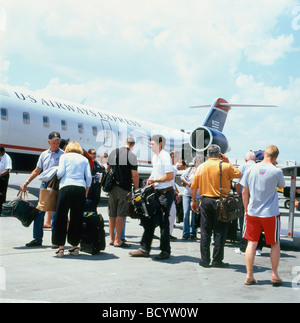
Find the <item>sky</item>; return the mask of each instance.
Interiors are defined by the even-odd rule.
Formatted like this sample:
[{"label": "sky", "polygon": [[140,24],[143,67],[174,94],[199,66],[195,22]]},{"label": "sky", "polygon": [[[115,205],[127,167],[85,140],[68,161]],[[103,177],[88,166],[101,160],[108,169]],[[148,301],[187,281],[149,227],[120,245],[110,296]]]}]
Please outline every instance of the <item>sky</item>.
[{"label": "sky", "polygon": [[209,109],[190,109],[189,106],[211,104],[217,98],[221,97],[232,103],[249,104],[277,104],[278,108],[231,108],[223,131],[232,150],[227,155],[232,158],[243,158],[247,151],[263,149],[270,144],[277,145],[280,151],[279,159],[300,161],[300,0],[125,0],[0,0],[0,83],[14,86],[18,86],[47,95],[110,111],[180,129],[193,130],[201,125]]}]

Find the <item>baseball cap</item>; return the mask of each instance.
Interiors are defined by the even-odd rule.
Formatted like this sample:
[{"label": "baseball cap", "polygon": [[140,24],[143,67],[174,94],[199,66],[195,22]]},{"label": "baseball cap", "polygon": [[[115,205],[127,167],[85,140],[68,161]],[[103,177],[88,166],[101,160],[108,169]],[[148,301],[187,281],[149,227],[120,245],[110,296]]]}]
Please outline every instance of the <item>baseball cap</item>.
[{"label": "baseball cap", "polygon": [[48,139],[52,141],[58,139],[62,138],[60,137],[60,133],[58,132],[51,132],[48,137]]}]

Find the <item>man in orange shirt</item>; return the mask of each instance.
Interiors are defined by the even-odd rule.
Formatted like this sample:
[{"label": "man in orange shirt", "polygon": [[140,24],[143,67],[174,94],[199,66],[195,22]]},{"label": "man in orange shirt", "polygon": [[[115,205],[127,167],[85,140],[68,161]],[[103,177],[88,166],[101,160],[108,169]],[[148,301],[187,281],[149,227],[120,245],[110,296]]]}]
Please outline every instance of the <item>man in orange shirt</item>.
[{"label": "man in orange shirt", "polygon": [[228,158],[220,152],[220,146],[212,144],[207,151],[207,161],[199,166],[197,170],[191,187],[192,199],[191,206],[193,211],[197,213],[198,205],[196,198],[197,189],[199,190],[199,194],[204,196],[200,207],[201,215],[201,247],[200,245],[201,258],[199,264],[204,267],[209,267],[210,261],[210,245],[212,232],[214,232],[214,237],[215,245],[213,255],[212,266],[221,268],[228,267],[229,264],[223,263],[224,253],[224,248],[228,227],[228,223],[221,222],[217,221],[216,205],[216,201],[220,196],[220,171],[219,169],[220,159],[223,159],[222,168],[222,180],[223,196],[229,195],[231,188],[231,180],[234,178],[241,178],[241,173],[239,169],[230,164]]}]

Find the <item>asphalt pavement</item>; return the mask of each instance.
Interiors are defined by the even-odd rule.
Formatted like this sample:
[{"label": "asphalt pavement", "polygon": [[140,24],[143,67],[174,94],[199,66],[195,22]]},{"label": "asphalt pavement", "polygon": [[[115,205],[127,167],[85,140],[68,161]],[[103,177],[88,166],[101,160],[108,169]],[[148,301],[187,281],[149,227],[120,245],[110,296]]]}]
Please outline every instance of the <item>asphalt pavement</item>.
[{"label": "asphalt pavement", "polygon": [[[270,248],[264,247],[261,256],[256,256],[254,272],[258,283],[252,286],[244,286],[246,273],[244,256],[234,253],[239,243],[226,241],[224,261],[231,265],[226,269],[199,267],[200,247],[200,232],[197,240],[181,240],[183,223],[176,224],[173,234],[177,239],[171,242],[172,253],[169,259],[161,261],[156,260],[155,256],[159,253],[159,239],[154,239],[150,258],[132,258],[128,252],[138,249],[143,230],[138,220],[128,218],[126,224],[126,241],[132,246],[128,249],[117,248],[109,245],[108,228],[107,200],[104,199],[98,209],[105,219],[106,249],[99,254],[94,256],[82,252],[78,257],[67,255],[61,258],[56,257],[55,250],[51,249],[51,229],[45,229],[42,247],[28,248],[24,245],[32,239],[32,226],[26,229],[16,218],[0,216],[0,303],[96,303],[107,304],[126,303],[165,304],[174,303],[179,304],[222,303],[226,302],[233,303],[298,303],[300,299],[300,247],[288,238],[281,239],[281,259],[279,267],[279,273],[283,281],[282,287],[274,287],[270,282],[271,277]],[[9,200],[16,196],[19,187],[29,175],[16,175],[12,174],[7,199]],[[37,203],[39,181],[36,179],[29,187],[29,200]],[[288,210],[281,208],[282,216],[282,227],[287,229],[288,217]],[[294,223],[294,230],[300,232],[300,212],[296,212]],[[159,227],[155,233],[159,237]]]}]

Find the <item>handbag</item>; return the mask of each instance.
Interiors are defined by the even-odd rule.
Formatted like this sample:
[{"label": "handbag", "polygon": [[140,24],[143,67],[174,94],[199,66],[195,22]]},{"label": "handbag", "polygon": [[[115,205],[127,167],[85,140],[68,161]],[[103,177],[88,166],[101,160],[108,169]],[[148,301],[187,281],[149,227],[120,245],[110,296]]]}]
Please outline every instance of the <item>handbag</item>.
[{"label": "handbag", "polygon": [[16,218],[21,222],[24,227],[29,227],[36,217],[38,213],[38,211],[33,204],[26,200],[24,195],[28,193],[20,190],[15,198],[9,202],[5,203],[3,203],[2,210],[2,214],[7,216],[11,216]]},{"label": "handbag", "polygon": [[217,209],[216,207],[217,215],[217,220],[221,222],[229,222],[239,218],[239,217],[243,216],[244,212],[243,202],[242,200],[242,196],[238,195],[235,193],[225,197],[222,196],[222,162],[223,164],[222,160],[219,165],[220,169],[220,199],[217,200]]},{"label": "handbag", "polygon": [[103,191],[107,193],[111,192],[111,191],[115,184],[115,174],[113,169],[111,167],[110,170],[104,175],[103,180],[102,187]]},{"label": "handbag", "polygon": [[44,188],[40,189],[39,201],[38,202],[37,209],[44,212],[56,212],[56,207],[58,195],[58,191],[59,185],[60,180],[58,180],[57,175],[54,175],[52,179],[49,182],[46,188]]}]

